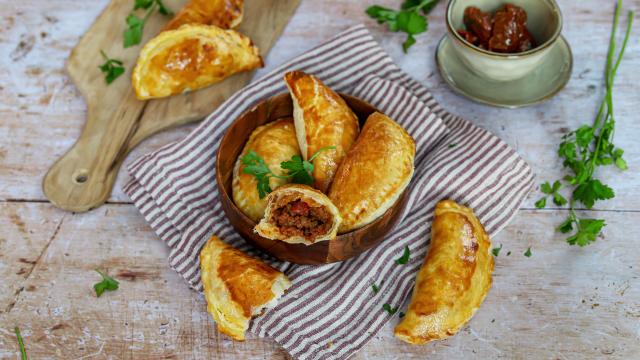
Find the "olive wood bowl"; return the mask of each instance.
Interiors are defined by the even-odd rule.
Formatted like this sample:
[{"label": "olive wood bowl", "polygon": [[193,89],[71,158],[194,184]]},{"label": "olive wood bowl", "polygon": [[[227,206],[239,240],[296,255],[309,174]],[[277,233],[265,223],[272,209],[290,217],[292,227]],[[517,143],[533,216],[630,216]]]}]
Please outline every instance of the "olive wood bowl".
[{"label": "olive wood bowl", "polygon": [[[299,264],[323,264],[341,261],[354,257],[380,243],[400,220],[400,215],[406,203],[406,190],[391,208],[375,221],[363,227],[350,232],[338,235],[335,239],[328,241],[321,241],[311,245],[291,244],[282,241],[267,239],[253,232],[256,223],[245,215],[235,204],[231,196],[234,165],[251,133],[259,126],[283,118],[291,118],[293,113],[292,99],[287,92],[265,100],[243,114],[232,123],[221,140],[216,163],[216,177],[221,203],[229,222],[244,239],[263,251],[281,260]],[[359,119],[361,129],[370,114],[377,111],[375,107],[363,101],[351,96],[340,94]]]}]

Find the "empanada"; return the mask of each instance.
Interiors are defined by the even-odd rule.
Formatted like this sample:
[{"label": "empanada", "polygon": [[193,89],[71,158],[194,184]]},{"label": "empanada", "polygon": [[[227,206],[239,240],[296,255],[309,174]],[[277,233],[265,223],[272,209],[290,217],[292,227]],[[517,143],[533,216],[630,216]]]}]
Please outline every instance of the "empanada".
[{"label": "empanada", "polygon": [[482,225],[471,209],[446,199],[437,204],[432,229],[432,237],[429,252],[416,278],[416,283],[407,313],[395,330],[395,336],[404,341],[413,344],[421,344],[453,335],[472,317],[483,301],[491,286],[494,260],[490,252],[491,242]]},{"label": "empanada", "polygon": [[300,71],[293,71],[285,74],[284,78],[292,96],[294,108],[294,118],[298,140],[303,158],[307,160],[323,147],[333,146],[335,149],[321,152],[313,161],[314,169],[313,173],[314,181],[314,187],[326,193],[340,163],[357,138],[359,130],[358,118],[351,110],[340,96],[321,82],[318,78]]},{"label": "empanada", "polygon": [[246,331],[253,316],[260,315],[264,309],[274,307],[279,299],[292,284],[284,274],[259,260],[251,257],[221,241],[218,237],[212,236],[200,252],[201,278],[207,303],[207,309],[216,322],[218,330],[236,340],[244,340]]},{"label": "empanada", "polygon": [[154,98],[159,98],[199,89],[216,83],[238,72],[249,71],[264,65],[258,49],[254,46],[249,38],[233,30],[225,30],[212,25],[195,25],[184,25],[178,29],[162,32],[146,44],[141,51],[132,75],[132,84],[138,99],[143,100]]},{"label": "empanada", "polygon": [[343,233],[357,229],[370,223],[385,213],[398,199],[410,182],[414,171],[415,143],[411,136],[398,124],[388,117],[380,113],[373,113],[368,118],[359,137],[338,168],[329,192],[329,197],[339,210],[343,220],[338,232]]},{"label": "empanada", "polygon": [[320,241],[331,240],[335,238],[340,224],[342,220],[338,210],[325,194],[306,185],[296,184],[289,184],[280,187],[269,194],[267,198],[268,202],[264,217],[255,228],[255,232],[263,237],[295,244],[299,243],[310,245]]},{"label": "empanada", "polygon": [[176,29],[185,24],[195,24],[214,25],[224,29],[234,28],[239,25],[242,20],[244,4],[244,0],[190,0],[175,16],[165,27],[164,30],[171,30]]},{"label": "empanada", "polygon": [[[254,221],[258,222],[263,217],[267,202],[266,197],[260,199],[257,187],[257,181],[254,175],[243,173],[244,167],[240,159],[251,150],[255,151],[265,162],[269,169],[276,175],[285,175],[286,171],[280,168],[281,162],[291,160],[292,155],[300,155],[292,118],[276,120],[254,130],[237,160],[233,171],[232,190],[232,196],[235,203],[242,212]],[[270,177],[269,184],[272,190],[288,182],[288,179]]]}]

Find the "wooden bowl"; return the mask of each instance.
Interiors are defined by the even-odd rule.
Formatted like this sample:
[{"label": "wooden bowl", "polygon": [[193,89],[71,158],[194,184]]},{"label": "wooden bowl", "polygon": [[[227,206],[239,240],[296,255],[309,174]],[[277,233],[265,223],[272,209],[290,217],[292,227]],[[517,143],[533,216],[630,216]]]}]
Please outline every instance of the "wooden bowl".
[{"label": "wooden bowl", "polygon": [[[232,198],[232,182],[234,165],[252,131],[258,127],[272,121],[284,118],[291,118],[293,113],[292,101],[289,93],[275,96],[260,103],[240,116],[228,129],[221,142],[217,157],[216,170],[216,178],[222,205],[227,217],[232,225],[245,240],[267,253],[272,255],[281,260],[299,264],[323,264],[341,261],[354,257],[380,243],[399,221],[402,210],[406,204],[406,191],[400,197],[398,201],[377,220],[361,228],[348,233],[338,235],[334,240],[318,242],[312,245],[292,244],[276,240],[267,239],[254,233],[253,229],[256,223],[245,215],[235,204]],[[357,116],[362,127],[368,116],[378,110],[371,105],[351,96],[340,94]]]}]

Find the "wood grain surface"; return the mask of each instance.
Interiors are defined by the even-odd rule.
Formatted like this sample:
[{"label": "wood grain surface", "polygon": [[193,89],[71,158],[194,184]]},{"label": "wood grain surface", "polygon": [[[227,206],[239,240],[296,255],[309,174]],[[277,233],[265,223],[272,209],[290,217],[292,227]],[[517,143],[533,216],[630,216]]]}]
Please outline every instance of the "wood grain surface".
[{"label": "wood grain surface", "polygon": [[[193,292],[167,265],[167,249],[153,234],[121,189],[128,175],[120,170],[108,204],[88,214],[65,213],[47,202],[39,186],[48,167],[72,145],[83,127],[87,107],[63,68],[73,46],[107,4],[108,0],[0,0],[0,227],[0,357],[4,359],[18,359],[18,346],[12,328],[19,325],[31,359],[284,359],[288,356],[271,340],[251,337],[244,343],[235,343],[218,334],[206,311],[203,297]],[[540,193],[532,193],[513,222],[492,241],[504,246],[496,262],[493,287],[478,313],[460,333],[450,339],[420,347],[406,345],[392,338],[393,320],[354,359],[634,359],[640,354],[640,249],[636,242],[640,228],[640,146],[636,140],[640,132],[637,113],[640,55],[640,28],[635,26],[614,91],[618,129],[615,142],[624,149],[631,170],[621,173],[608,167],[601,175],[616,191],[617,198],[597,204],[597,209],[583,214],[608,219],[603,238],[587,248],[569,247],[553,229],[567,213],[560,209],[536,210],[533,206]],[[304,1],[266,59],[267,66],[256,75],[267,73],[277,65],[354,24],[364,22],[398,64],[430,89],[446,109],[494,132],[517,149],[532,166],[540,181],[558,178],[563,172],[555,151],[563,133],[593,119],[603,92],[603,71],[612,17],[613,1],[581,1],[557,0],[564,14],[564,31],[574,53],[575,67],[569,86],[546,104],[518,110],[495,109],[471,102],[452,93],[437,73],[433,54],[438,41],[445,33],[443,18],[444,4],[439,4],[430,16],[430,27],[406,56],[401,53],[402,34],[389,34],[362,13],[373,2],[396,8],[400,0],[385,0],[360,2],[344,0]],[[188,125],[156,135],[143,142],[124,160],[125,165],[144,154],[185,136],[195,125]],[[120,290],[96,299],[91,286],[100,279],[92,269],[102,267],[121,282]],[[624,0],[625,6],[640,12],[640,0]],[[530,259],[522,255],[530,245],[533,253]]]},{"label": "wood grain surface", "polygon": [[[87,119],[79,139],[69,151],[52,166],[43,182],[43,190],[48,199],[57,206],[68,211],[87,211],[98,206],[107,200],[121,165],[129,151],[146,138],[162,130],[200,120],[211,112],[231,95],[248,83],[252,76],[251,72],[238,73],[215,85],[196,91],[161,99],[142,101],[137,99],[129,80],[141,46],[157,34],[166,24],[170,17],[164,17],[159,14],[150,17],[144,27],[144,36],[140,45],[124,49],[122,45],[122,33],[125,28],[123,20],[132,10],[131,0],[113,0],[98,17],[73,50],[67,61],[67,72],[87,103]],[[251,38],[263,55],[267,54],[298,5],[299,0],[253,0],[245,2],[244,20],[237,30]],[[104,61],[99,51],[105,51],[111,57],[123,61],[127,70],[120,79],[107,86],[102,75],[96,70]],[[170,0],[166,4],[171,9],[180,9],[185,1]]]}]

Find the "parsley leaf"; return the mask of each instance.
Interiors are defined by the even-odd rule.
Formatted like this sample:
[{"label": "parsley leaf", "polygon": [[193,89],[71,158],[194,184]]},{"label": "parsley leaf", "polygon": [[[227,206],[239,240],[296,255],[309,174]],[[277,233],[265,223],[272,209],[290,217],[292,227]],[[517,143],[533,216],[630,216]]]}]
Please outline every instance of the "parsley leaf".
[{"label": "parsley leaf", "polygon": [[503,245],[501,243],[500,246],[492,249],[492,252],[494,257],[498,257]]},{"label": "parsley leaf", "polygon": [[567,238],[567,242],[572,245],[585,246],[595,241],[602,228],[606,225],[604,220],[600,219],[580,219],[578,222],[578,231],[573,235]]},{"label": "parsley leaf", "polygon": [[119,60],[109,58],[104,51],[101,50],[100,52],[105,61],[105,63],[98,67],[105,75],[105,83],[110,84],[121,75],[125,72],[125,68],[123,66],[123,62]]},{"label": "parsley leaf", "polygon": [[395,262],[399,265],[403,265],[407,263],[409,261],[410,257],[410,250],[408,246],[405,246],[403,254],[400,258],[396,259]]},{"label": "parsley leaf", "polygon": [[606,185],[601,183],[599,179],[591,179],[587,181],[580,184],[574,189],[573,194],[573,198],[581,202],[589,209],[591,209],[597,200],[604,200],[613,198],[615,196],[613,191],[610,187]]},{"label": "parsley leaf", "polygon": [[528,248],[524,254],[524,256],[529,257],[531,257],[532,256],[531,247],[528,247]]},{"label": "parsley leaf", "polygon": [[397,312],[398,308],[392,308],[389,304],[385,303],[384,305],[383,303],[383,309],[389,313],[390,315],[394,315]]},{"label": "parsley leaf", "polygon": [[375,294],[376,294],[380,291],[381,287],[384,283],[384,279],[383,282],[382,280],[379,286],[375,284],[375,283],[371,285],[372,289],[374,293]]},{"label": "parsley leaf", "polygon": [[546,205],[546,197],[544,197],[535,202],[535,204],[536,208],[541,209],[545,207]]},{"label": "parsley leaf", "polygon": [[21,358],[21,360],[27,360],[27,356],[26,351],[24,344],[23,338],[22,338],[20,330],[18,326],[15,326],[14,331],[16,335],[18,342],[20,350]]},{"label": "parsley leaf", "polygon": [[260,200],[263,198],[272,191],[269,182],[270,176],[275,176],[268,167],[263,159],[253,150],[249,150],[246,155],[242,156],[240,159],[244,166],[243,173],[247,174],[254,175],[257,181],[257,188]]},{"label": "parsley leaf", "polygon": [[405,313],[404,312],[400,312],[399,314],[399,318],[403,318],[405,315]]},{"label": "parsley leaf", "polygon": [[313,184],[314,180],[312,175],[314,167],[312,162],[320,153],[328,150],[335,149],[335,145],[321,148],[310,158],[306,161],[299,155],[292,156],[291,160],[285,161],[280,164],[281,169],[286,170],[285,175],[277,175],[271,171],[262,158],[254,150],[249,150],[246,155],[242,156],[240,160],[244,166],[243,173],[254,175],[257,181],[257,188],[261,199],[271,192],[272,190],[269,184],[269,179],[273,177],[285,179],[291,179],[293,183],[309,185]]},{"label": "parsley leaf", "polygon": [[[407,38],[403,44],[403,50],[406,54],[409,48],[416,43],[415,35],[426,32],[428,28],[428,22],[425,16],[436,4],[439,0],[407,0],[402,3],[400,10],[395,10],[376,5],[370,7],[366,9],[366,14],[377,21],[380,24],[386,24],[389,30],[393,32],[403,32],[407,34]],[[424,14],[423,16],[420,11]]]},{"label": "parsley leaf", "polygon": [[173,15],[173,12],[167,8],[161,0],[135,0],[133,10],[142,9],[148,10],[143,19],[138,17],[132,13],[127,16],[126,20],[127,28],[123,34],[123,47],[127,48],[141,43],[144,26],[147,20],[153,13],[157,9],[159,13],[168,16]]},{"label": "parsley leaf", "polygon": [[103,294],[105,290],[112,291],[117,290],[119,286],[119,282],[111,277],[105,274],[96,268],[95,271],[99,273],[102,277],[102,281],[98,282],[99,283],[94,284],[94,289],[96,293],[97,297],[99,297]]},{"label": "parsley leaf", "polygon": [[123,41],[123,47],[126,48],[139,44],[141,42],[145,21],[147,19],[139,19],[135,14],[131,14],[125,19],[128,27],[123,34],[124,43]]}]

